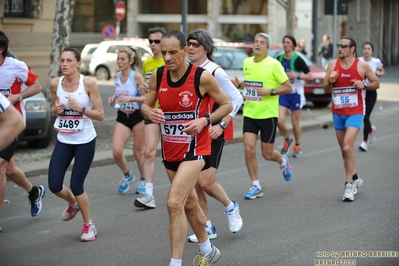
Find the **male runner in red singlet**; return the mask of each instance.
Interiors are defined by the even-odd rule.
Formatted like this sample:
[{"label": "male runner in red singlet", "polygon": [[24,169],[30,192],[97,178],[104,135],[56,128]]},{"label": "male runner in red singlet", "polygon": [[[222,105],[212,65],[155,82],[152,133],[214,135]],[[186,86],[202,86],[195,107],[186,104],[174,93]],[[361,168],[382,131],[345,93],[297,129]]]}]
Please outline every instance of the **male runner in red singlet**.
[{"label": "male runner in red singlet", "polygon": [[[200,250],[196,258],[199,260],[198,265],[212,264],[218,260],[221,254],[219,250],[210,243],[205,227],[206,221],[204,214],[199,205],[194,187],[197,182],[199,174],[203,168],[211,152],[211,138],[209,132],[209,125],[220,120],[231,112],[233,107],[227,95],[221,90],[212,74],[203,69],[189,63],[185,60],[188,49],[185,37],[180,31],[172,30],[165,34],[161,40],[161,52],[165,62],[165,66],[157,69],[151,75],[148,94],[141,110],[145,118],[149,119],[155,123],[159,123],[161,127],[162,151],[163,161],[171,185],[167,201],[167,205],[170,221],[169,230],[172,253],[171,266],[181,266],[187,228],[187,218],[198,239]],[[219,106],[218,110],[209,115],[209,107],[210,96]],[[154,107],[157,99],[159,100],[159,109]]]},{"label": "male runner in red singlet", "polygon": [[[334,127],[344,162],[346,177],[344,194],[342,200],[348,202],[353,201],[358,188],[363,184],[363,180],[357,175],[355,164],[354,144],[358,133],[362,125],[365,112],[365,90],[375,90],[379,88],[379,81],[369,65],[365,62],[360,60],[356,57],[356,43],[351,37],[342,37],[337,45],[339,58],[331,61],[328,66],[326,75],[323,84],[323,89],[327,92],[332,90],[332,110]],[[366,78],[371,82],[368,84],[364,83]]]}]

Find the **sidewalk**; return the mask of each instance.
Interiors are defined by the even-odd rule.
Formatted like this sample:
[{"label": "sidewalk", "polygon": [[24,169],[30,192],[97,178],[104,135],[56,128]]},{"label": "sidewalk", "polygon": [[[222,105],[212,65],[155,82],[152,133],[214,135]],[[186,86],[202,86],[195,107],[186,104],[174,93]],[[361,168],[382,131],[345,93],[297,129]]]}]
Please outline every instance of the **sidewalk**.
[{"label": "sidewalk", "polygon": [[[309,114],[305,108],[302,112],[302,118],[301,122],[302,130],[306,131],[318,129],[325,128],[332,126],[332,117],[330,113],[321,115],[316,117]],[[41,161],[18,165],[19,168],[25,173],[27,177],[31,177],[41,175],[47,175],[49,163],[49,159]],[[112,153],[112,149],[107,151],[102,151],[96,152],[92,165],[92,167],[103,166],[113,164],[115,164]],[[234,121],[234,125],[235,129],[234,136],[235,136],[234,140],[225,143],[237,143],[242,142],[242,115],[237,115]],[[134,160],[131,149],[124,149],[124,155],[129,162]],[[292,127],[290,121],[290,116],[286,117],[287,122],[286,122],[288,130],[292,133]],[[157,149],[157,156],[160,156],[160,142]],[[277,146],[278,141],[276,141]]]}]

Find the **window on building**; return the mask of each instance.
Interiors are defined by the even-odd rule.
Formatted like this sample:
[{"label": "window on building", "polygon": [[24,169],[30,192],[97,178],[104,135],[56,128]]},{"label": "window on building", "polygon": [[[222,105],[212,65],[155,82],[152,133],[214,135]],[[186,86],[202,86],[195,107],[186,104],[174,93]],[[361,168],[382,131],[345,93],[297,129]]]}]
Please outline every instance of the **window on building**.
[{"label": "window on building", "polygon": [[10,17],[31,18],[39,18],[42,14],[43,9],[43,5],[42,0],[3,0],[4,4],[4,17]]}]

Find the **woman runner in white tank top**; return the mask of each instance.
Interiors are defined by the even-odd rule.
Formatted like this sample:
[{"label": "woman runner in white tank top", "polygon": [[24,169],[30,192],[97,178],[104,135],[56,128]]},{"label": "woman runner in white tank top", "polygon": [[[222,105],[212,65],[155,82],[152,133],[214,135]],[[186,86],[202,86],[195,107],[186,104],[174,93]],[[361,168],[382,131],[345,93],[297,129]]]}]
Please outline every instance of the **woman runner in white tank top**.
[{"label": "woman runner in white tank top", "polygon": [[[57,116],[54,127],[58,132],[56,144],[51,157],[48,176],[49,188],[54,194],[68,202],[68,206],[61,216],[62,220],[67,221],[72,220],[80,210],[82,216],[84,225],[82,230],[81,241],[94,241],[97,234],[96,228],[90,217],[90,208],[88,196],[84,190],[84,182],[92,163],[95,153],[96,137],[97,135],[91,119],[101,121],[104,119],[104,110],[97,83],[93,78],[85,77],[79,73],[78,69],[81,65],[80,53],[74,48],[66,48],[61,52],[60,67],[64,76],[52,79],[50,83],[50,87],[52,98],[52,114]],[[70,189],[63,185],[64,176],[73,158],[74,163],[71,175]]]}]

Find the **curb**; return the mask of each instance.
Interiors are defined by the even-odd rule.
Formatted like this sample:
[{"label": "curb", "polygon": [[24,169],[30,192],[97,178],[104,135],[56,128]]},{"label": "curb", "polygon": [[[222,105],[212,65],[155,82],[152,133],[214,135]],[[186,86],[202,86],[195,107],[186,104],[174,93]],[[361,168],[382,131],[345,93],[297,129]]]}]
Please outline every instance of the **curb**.
[{"label": "curb", "polygon": [[[302,132],[314,130],[327,129],[333,125],[332,118],[332,114],[325,115],[308,120],[301,121]],[[43,161],[35,162],[18,166],[25,174],[28,178],[37,176],[42,175],[47,175],[48,173],[49,160],[45,160]],[[115,164],[112,154],[112,150],[106,151],[96,152],[95,156],[92,163],[91,167],[96,167],[110,165]],[[243,139],[242,131],[235,131],[234,134],[235,137],[234,140],[226,141],[225,145],[232,144],[241,143]],[[131,149],[124,149],[124,155],[129,162],[134,161],[135,159],[132,153]],[[159,143],[157,150],[156,157],[161,156],[160,144]],[[292,127],[290,123],[287,123],[288,132],[292,133]],[[68,169],[69,171],[72,169],[73,163]]]}]

